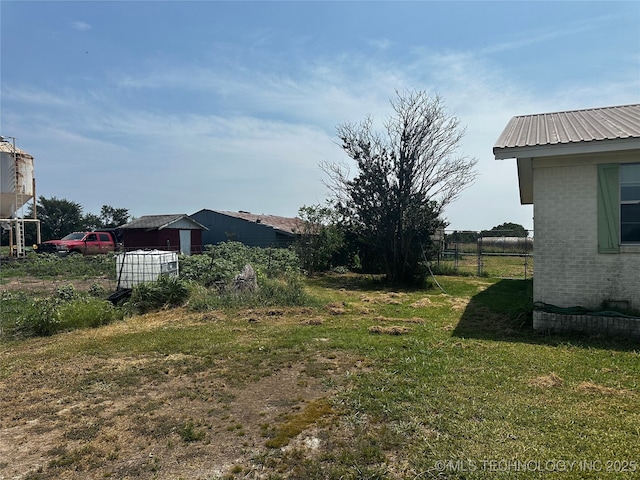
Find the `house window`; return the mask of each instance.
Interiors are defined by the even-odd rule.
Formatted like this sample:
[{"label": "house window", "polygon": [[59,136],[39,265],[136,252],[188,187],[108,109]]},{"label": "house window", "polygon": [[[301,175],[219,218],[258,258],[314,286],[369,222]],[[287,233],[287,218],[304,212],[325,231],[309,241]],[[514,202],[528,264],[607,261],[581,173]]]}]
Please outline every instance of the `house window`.
[{"label": "house window", "polygon": [[620,240],[622,244],[633,244],[640,243],[640,164],[622,164],[619,169],[620,181]]}]

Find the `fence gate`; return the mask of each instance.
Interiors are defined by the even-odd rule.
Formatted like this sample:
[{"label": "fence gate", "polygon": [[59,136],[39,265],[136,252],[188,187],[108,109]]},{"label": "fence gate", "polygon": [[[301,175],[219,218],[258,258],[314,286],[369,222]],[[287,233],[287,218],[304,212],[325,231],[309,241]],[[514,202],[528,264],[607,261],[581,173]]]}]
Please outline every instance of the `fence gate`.
[{"label": "fence gate", "polygon": [[438,260],[438,266],[443,273],[448,273],[507,278],[531,278],[533,274],[533,237],[492,236],[482,236],[480,232],[456,232],[446,233],[444,245]]}]

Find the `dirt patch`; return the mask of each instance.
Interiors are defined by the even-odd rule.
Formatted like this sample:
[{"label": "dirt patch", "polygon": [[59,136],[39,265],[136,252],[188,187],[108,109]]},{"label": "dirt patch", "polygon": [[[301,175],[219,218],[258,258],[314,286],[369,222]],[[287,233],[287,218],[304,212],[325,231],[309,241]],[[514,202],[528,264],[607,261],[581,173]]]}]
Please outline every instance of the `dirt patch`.
[{"label": "dirt patch", "polygon": [[620,389],[611,387],[607,387],[589,382],[584,381],[580,383],[576,388],[580,391],[584,393],[591,394],[614,395],[629,395],[632,393],[629,391],[624,389]]},{"label": "dirt patch", "polygon": [[343,315],[347,312],[345,303],[340,302],[335,302],[329,304],[325,307],[328,313],[332,315]]},{"label": "dirt patch", "polygon": [[403,300],[407,294],[400,292],[387,292],[383,293],[380,293],[368,295],[363,295],[360,299],[362,302],[367,303],[383,305],[401,305]]},{"label": "dirt patch", "polygon": [[63,278],[45,279],[36,277],[24,276],[18,277],[7,277],[0,285],[0,292],[5,291],[14,292],[21,291],[31,293],[40,293],[44,295],[51,294],[60,287],[68,285],[72,285],[74,289],[79,292],[87,292],[95,285],[99,285],[106,292],[112,292],[116,290],[117,284],[115,280],[104,277],[98,277],[87,279],[69,279]]},{"label": "dirt patch", "polygon": [[458,297],[445,297],[453,310],[458,311],[465,311],[468,307],[470,302],[470,298]]},{"label": "dirt patch", "polygon": [[[169,355],[114,355],[107,358],[79,354],[70,361],[57,360],[44,364],[21,367],[13,365],[7,374],[8,354],[2,356],[5,368],[0,384],[0,479],[93,479],[104,478],[175,479],[179,478],[206,479],[237,475],[246,478],[267,478],[267,461],[286,449],[288,441],[315,451],[322,448],[320,437],[292,430],[290,437],[282,436],[283,426],[300,425],[299,430],[316,430],[331,423],[333,388],[346,373],[358,368],[358,361],[335,352],[328,356],[312,351],[290,363],[279,364],[246,381],[237,381],[234,371],[238,364],[225,358],[216,358],[203,368],[201,359],[186,352]],[[225,319],[221,314],[179,317],[179,313],[166,312],[138,317],[90,332],[76,332],[69,335],[92,336],[93,340],[126,332],[137,333],[170,327],[179,320],[182,326]],[[298,315],[264,310],[247,312],[240,317],[247,325],[250,320],[302,323]],[[45,350],[54,348],[61,336],[33,341],[33,348]],[[278,448],[269,448],[268,441],[278,437]]]},{"label": "dirt patch", "polygon": [[428,297],[424,297],[410,304],[410,307],[415,308],[422,308],[429,307],[433,304],[432,300]]},{"label": "dirt patch", "polygon": [[552,372],[552,373],[531,379],[529,382],[529,384],[536,387],[543,388],[559,387],[564,384],[564,380],[556,374]]},{"label": "dirt patch", "polygon": [[425,323],[424,319],[416,317],[408,318],[392,318],[381,316],[374,316],[374,320],[378,322],[398,322],[414,324],[423,324]]},{"label": "dirt patch", "polygon": [[403,326],[394,325],[390,326],[382,326],[376,325],[372,326],[368,329],[369,333],[374,334],[397,335],[403,335],[411,332],[410,328]]}]

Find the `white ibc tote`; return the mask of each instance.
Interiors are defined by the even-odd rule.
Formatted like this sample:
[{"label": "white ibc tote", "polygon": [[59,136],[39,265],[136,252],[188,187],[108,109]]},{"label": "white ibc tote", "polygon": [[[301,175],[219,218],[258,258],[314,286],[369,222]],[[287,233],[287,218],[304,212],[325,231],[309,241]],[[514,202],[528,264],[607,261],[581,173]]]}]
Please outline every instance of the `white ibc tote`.
[{"label": "white ibc tote", "polygon": [[118,288],[131,288],[139,283],[155,281],[162,275],[178,276],[178,253],[158,250],[137,250],[135,251],[121,253],[116,256],[116,277],[118,280]]}]

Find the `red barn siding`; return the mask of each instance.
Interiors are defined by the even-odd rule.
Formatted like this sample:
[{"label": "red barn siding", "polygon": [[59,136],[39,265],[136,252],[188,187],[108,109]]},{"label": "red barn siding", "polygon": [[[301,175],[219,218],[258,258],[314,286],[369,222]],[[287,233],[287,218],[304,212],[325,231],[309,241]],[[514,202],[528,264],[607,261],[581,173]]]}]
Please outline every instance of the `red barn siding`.
[{"label": "red barn siding", "polygon": [[[174,229],[166,228],[161,230],[131,229],[127,229],[123,231],[123,242],[125,250],[146,249],[155,249],[171,251],[180,251],[180,238],[179,229]],[[202,253],[202,230],[195,229],[191,231],[191,253]]]}]

